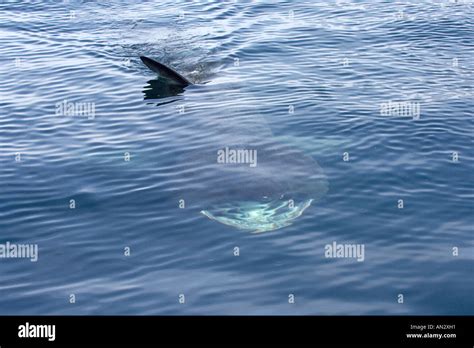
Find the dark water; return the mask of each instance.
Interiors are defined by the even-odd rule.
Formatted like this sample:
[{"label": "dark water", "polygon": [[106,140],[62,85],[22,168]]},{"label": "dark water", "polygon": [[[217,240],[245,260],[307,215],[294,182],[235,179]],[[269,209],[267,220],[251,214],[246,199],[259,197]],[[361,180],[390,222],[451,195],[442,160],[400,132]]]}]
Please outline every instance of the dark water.
[{"label": "dark water", "polygon": [[[124,1],[0,2],[0,243],[38,244],[38,260],[0,258],[0,314],[474,314],[473,169],[473,4],[467,1],[406,2],[350,1],[295,3],[216,2],[196,4],[157,1],[131,4]],[[197,84],[168,94],[139,59],[142,54],[172,66]],[[225,148],[257,150],[258,165],[217,163],[217,150]],[[331,243],[364,245],[364,260],[325,257],[325,246]],[[380,109],[390,101],[413,106],[409,114],[383,114]]]}]

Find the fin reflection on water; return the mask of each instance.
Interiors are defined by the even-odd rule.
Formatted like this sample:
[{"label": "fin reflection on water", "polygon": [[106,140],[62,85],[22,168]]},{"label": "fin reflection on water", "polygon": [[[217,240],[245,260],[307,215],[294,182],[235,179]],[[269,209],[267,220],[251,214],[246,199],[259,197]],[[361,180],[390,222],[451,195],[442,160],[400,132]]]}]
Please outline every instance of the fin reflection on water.
[{"label": "fin reflection on water", "polygon": [[[157,100],[166,98],[175,97],[181,95],[184,91],[185,86],[175,85],[177,84],[171,84],[165,79],[160,77],[153,80],[147,81],[147,85],[143,89],[144,96],[144,100]],[[157,104],[160,105],[170,103],[175,101],[180,98],[171,98],[170,100]]]}]

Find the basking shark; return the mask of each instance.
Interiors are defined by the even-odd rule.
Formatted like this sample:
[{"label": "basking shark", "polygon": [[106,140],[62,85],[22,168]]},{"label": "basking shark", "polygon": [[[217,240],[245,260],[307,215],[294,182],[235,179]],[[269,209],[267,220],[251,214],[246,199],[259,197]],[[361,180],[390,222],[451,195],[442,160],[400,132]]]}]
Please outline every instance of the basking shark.
[{"label": "basking shark", "polygon": [[[191,105],[196,97],[196,105],[179,118],[184,124],[178,126],[172,137],[175,148],[184,149],[176,164],[176,177],[168,181],[176,184],[169,190],[177,193],[176,199],[183,199],[186,203],[186,209],[228,226],[257,233],[279,229],[292,224],[309,207],[324,196],[328,189],[328,183],[323,171],[314,158],[297,146],[292,146],[288,138],[274,137],[264,117],[254,105],[245,101],[248,96],[240,95],[234,97],[228,86],[211,85],[209,93],[203,94],[191,93],[187,100]],[[164,88],[162,84],[183,88],[192,84],[188,79],[164,65],[149,58],[141,56],[143,63],[161,77],[157,82],[160,91]],[[226,96],[229,100],[222,103],[222,89],[227,90]],[[225,105],[224,113],[217,105]]]}]

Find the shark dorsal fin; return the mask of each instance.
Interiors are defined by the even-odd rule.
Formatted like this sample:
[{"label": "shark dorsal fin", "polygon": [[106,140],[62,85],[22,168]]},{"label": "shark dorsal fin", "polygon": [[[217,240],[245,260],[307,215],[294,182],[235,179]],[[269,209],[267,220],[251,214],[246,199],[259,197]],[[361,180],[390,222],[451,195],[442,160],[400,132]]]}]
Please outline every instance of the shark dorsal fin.
[{"label": "shark dorsal fin", "polygon": [[162,77],[167,79],[178,85],[185,86],[193,84],[187,79],[172,69],[150,58],[143,56],[139,56],[142,61],[148,68],[157,73]]}]

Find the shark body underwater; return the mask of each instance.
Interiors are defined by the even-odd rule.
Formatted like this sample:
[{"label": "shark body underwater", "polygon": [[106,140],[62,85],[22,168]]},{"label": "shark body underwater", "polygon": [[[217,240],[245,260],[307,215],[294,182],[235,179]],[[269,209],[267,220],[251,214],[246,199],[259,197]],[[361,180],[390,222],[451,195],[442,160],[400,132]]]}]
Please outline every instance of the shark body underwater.
[{"label": "shark body underwater", "polygon": [[[204,181],[213,183],[183,188],[182,198],[186,201],[186,208],[197,211],[212,220],[235,228],[256,233],[274,230],[290,225],[314,202],[324,196],[328,189],[328,183],[322,170],[313,158],[298,148],[274,137],[263,116],[256,111],[243,106],[234,112],[230,106],[225,113],[208,110],[205,121],[200,117],[192,118],[196,132],[201,128],[212,124],[212,135],[206,137],[204,144],[196,145],[188,158],[181,158],[182,171],[179,175],[182,180],[189,175],[184,182],[193,182],[201,169],[205,167]],[[188,79],[165,65],[147,57],[141,56],[142,62],[160,77],[160,85],[173,86],[181,90],[192,84]],[[252,149],[255,155],[255,165],[243,164],[221,164],[217,158],[220,151],[226,150],[226,157],[231,149],[238,150]],[[183,142],[182,147],[189,145]]]}]

